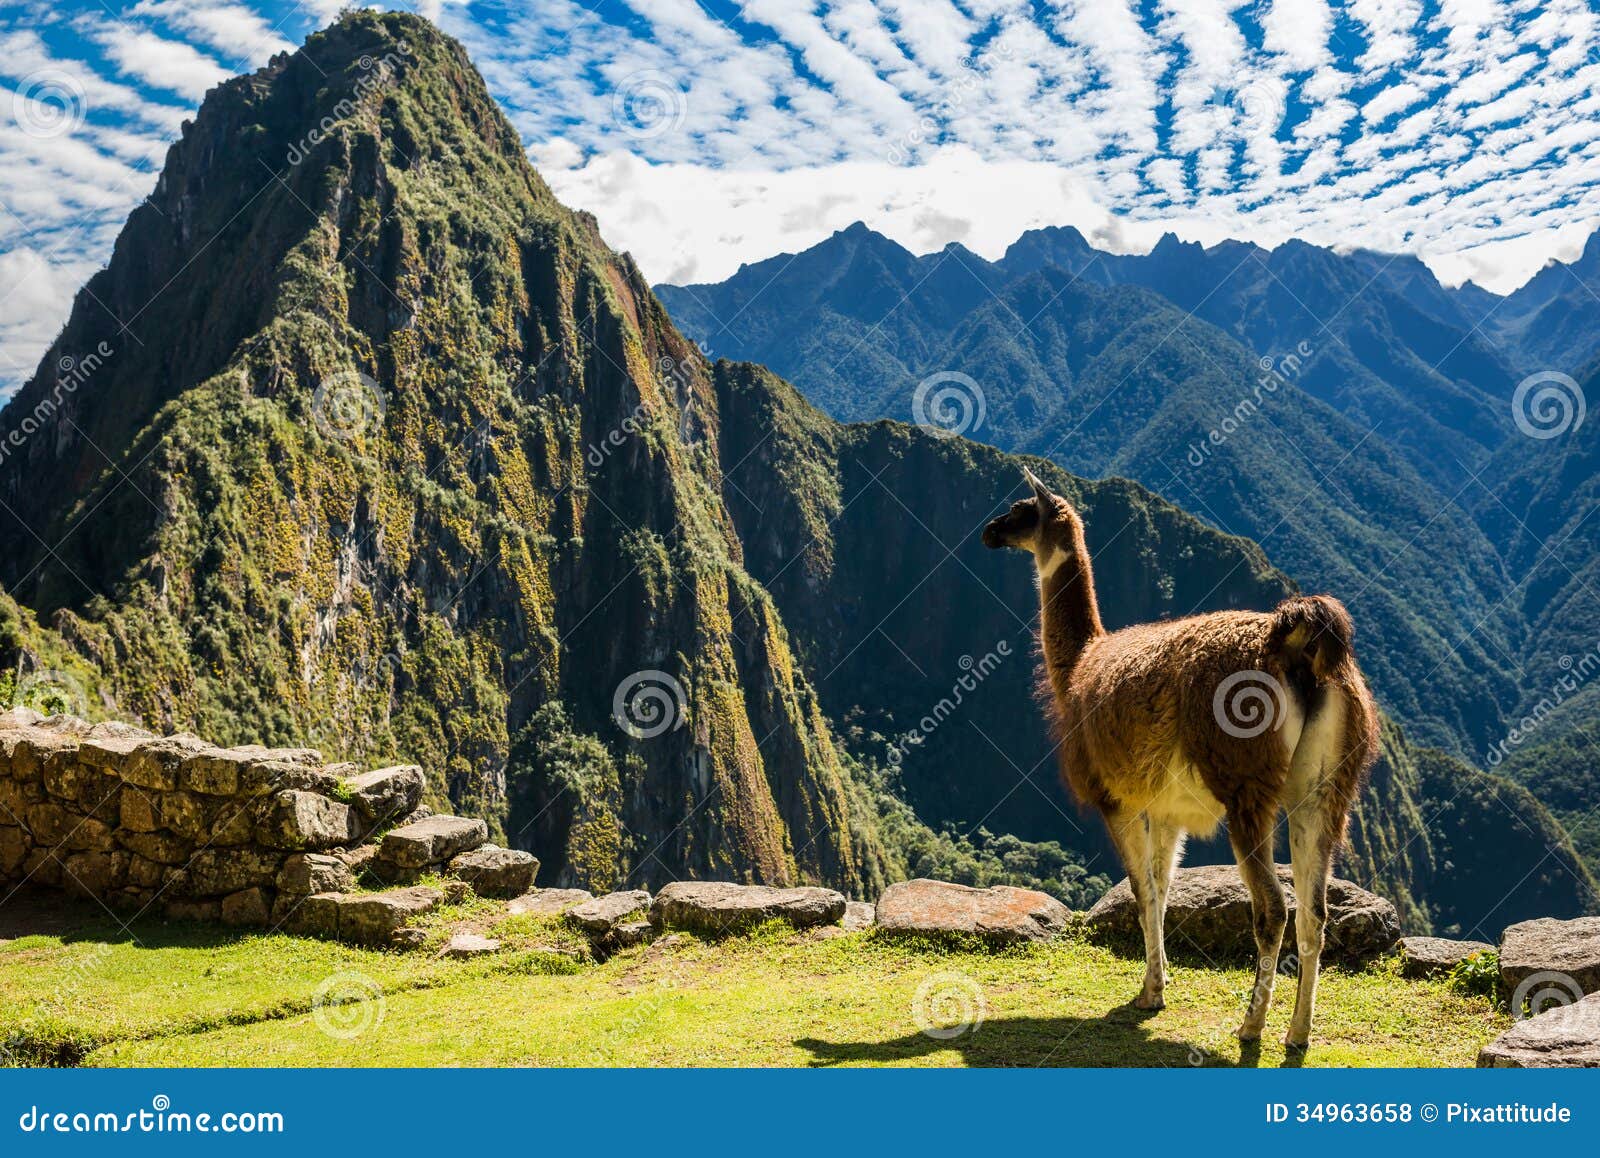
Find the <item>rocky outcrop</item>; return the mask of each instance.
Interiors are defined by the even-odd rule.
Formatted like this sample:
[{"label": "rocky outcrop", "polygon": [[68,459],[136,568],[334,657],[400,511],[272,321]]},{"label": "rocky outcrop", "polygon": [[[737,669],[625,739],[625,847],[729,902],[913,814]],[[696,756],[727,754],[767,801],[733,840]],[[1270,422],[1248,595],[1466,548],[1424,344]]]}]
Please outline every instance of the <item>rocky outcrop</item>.
[{"label": "rocky outcrop", "polygon": [[1056,899],[1038,891],[1007,886],[995,886],[985,889],[925,879],[918,879],[891,885],[878,900],[875,915],[876,927],[888,935],[973,936],[994,944],[1049,940],[1061,932],[1069,922],[1070,911]]},{"label": "rocky outcrop", "polygon": [[611,934],[619,925],[636,922],[647,917],[652,901],[651,895],[646,890],[631,890],[611,893],[575,906],[566,912],[566,920],[592,936],[601,936]]},{"label": "rocky outcrop", "polygon": [[674,882],[663,887],[656,895],[650,911],[650,923],[657,928],[678,928],[710,936],[739,932],[772,919],[784,920],[797,928],[835,924],[843,917],[847,899],[835,890],[813,887],[780,888],[705,882]]},{"label": "rocky outcrop", "polygon": [[[1249,959],[1255,952],[1249,896],[1234,865],[1216,865],[1177,870],[1169,894],[1165,926],[1168,952],[1188,950],[1215,961]],[[1329,881],[1324,960],[1355,964],[1377,959],[1392,950],[1399,938],[1399,918],[1392,903],[1340,877]],[[1089,912],[1087,919],[1091,935],[1108,942],[1129,946],[1141,938],[1138,910],[1126,878],[1111,889]],[[1290,914],[1284,952],[1293,952],[1292,932],[1296,906],[1289,866],[1278,866],[1279,880],[1284,886]]]},{"label": "rocky outcrop", "polygon": [[1500,948],[1500,976],[1502,992],[1511,1002],[1514,1013],[1531,1003],[1536,1009],[1546,1000],[1574,1000],[1580,996],[1600,992],[1600,917],[1585,917],[1568,920],[1545,918],[1512,924],[1504,931]]},{"label": "rocky outcrop", "polygon": [[1411,980],[1446,975],[1460,963],[1482,952],[1493,951],[1494,947],[1486,942],[1454,940],[1434,937],[1405,937],[1400,942],[1402,976]]},{"label": "rocky outcrop", "polygon": [[1600,994],[1591,994],[1570,1004],[1557,1004],[1536,1015],[1521,1020],[1481,1050],[1476,1064],[1483,1068],[1600,1068]]}]

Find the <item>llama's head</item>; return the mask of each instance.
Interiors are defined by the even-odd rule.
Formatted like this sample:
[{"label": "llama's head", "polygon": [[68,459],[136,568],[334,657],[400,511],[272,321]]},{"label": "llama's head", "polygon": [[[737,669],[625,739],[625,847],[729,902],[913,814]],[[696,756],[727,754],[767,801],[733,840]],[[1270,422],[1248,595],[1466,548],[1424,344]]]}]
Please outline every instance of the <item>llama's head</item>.
[{"label": "llama's head", "polygon": [[1080,518],[1065,499],[1053,493],[1025,466],[1024,475],[1033,492],[1032,497],[1015,502],[1008,512],[990,521],[983,530],[982,541],[989,549],[1012,548],[1033,552],[1042,571],[1050,572],[1082,550],[1083,530]]}]

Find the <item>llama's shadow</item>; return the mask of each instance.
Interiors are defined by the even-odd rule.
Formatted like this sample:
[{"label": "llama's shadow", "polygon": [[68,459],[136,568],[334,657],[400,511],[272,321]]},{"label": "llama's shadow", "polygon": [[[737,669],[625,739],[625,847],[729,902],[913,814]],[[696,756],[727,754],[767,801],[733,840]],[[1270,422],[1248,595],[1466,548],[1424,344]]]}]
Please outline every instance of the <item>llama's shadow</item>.
[{"label": "llama's shadow", "polygon": [[[1051,1067],[1074,1068],[1136,1067],[1194,1068],[1204,1066],[1259,1066],[1261,1057],[1259,1043],[1242,1043],[1238,1060],[1217,1056],[1200,1044],[1152,1036],[1145,1023],[1159,1014],[1123,1004],[1098,1017],[1018,1017],[991,1019],[957,1034],[938,1037],[919,1031],[887,1040],[834,1042],[801,1037],[794,1043],[812,1054],[810,1065],[820,1067],[855,1063],[897,1065],[949,1050],[960,1052],[962,1064],[972,1067]],[[1303,1059],[1292,1053],[1282,1064],[1297,1068]]]}]

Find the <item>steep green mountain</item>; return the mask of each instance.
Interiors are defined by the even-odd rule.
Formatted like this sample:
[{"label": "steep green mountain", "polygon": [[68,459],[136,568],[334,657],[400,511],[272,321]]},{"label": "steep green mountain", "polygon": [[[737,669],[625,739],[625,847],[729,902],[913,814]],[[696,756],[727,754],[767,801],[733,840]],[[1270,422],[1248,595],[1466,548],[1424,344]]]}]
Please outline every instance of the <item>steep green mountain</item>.
[{"label": "steep green mountain", "polygon": [[[917,413],[918,384],[941,372],[962,372],[976,384],[958,389],[971,437],[1054,459],[1079,474],[1130,476],[1227,531],[1257,539],[1277,564],[1309,587],[1334,591],[1352,603],[1363,632],[1365,664],[1384,703],[1418,740],[1472,757],[1503,733],[1499,713],[1519,698],[1516,679],[1503,658],[1523,647],[1525,626],[1505,596],[1510,583],[1496,551],[1473,518],[1451,498],[1462,484],[1441,491],[1367,414],[1346,415],[1311,382],[1319,360],[1292,341],[1273,358],[1257,353],[1154,292],[1115,283],[1118,262],[1133,261],[1096,253],[1071,230],[1037,231],[1017,243],[998,266],[955,251],[912,259],[890,240],[857,226],[797,257],[751,266],[722,286],[659,291],[686,332],[702,339],[715,332],[724,349],[765,361],[839,417],[933,419],[927,392]],[[1213,276],[1217,253],[1163,243],[1164,282]],[[1259,251],[1240,249],[1235,277],[1277,286]],[[1277,310],[1278,298],[1262,290],[1247,316],[1237,328],[1266,333],[1257,315]],[[959,270],[969,288],[959,298],[942,288],[950,270]],[[1383,423],[1404,421],[1392,406]],[[1475,441],[1474,462],[1489,452]]]},{"label": "steep green mountain", "polygon": [[[488,818],[503,841],[535,849],[549,866],[540,883],[660,882],[678,876],[831,883],[861,894],[909,873],[1040,881],[1081,904],[1114,873],[1098,830],[1061,796],[1032,687],[1034,594],[1026,567],[980,548],[974,534],[1017,491],[1017,461],[991,448],[893,423],[840,427],[763,369],[704,358],[669,321],[631,261],[601,244],[594,221],[556,203],[458,46],[416,18],[360,12],[208,98],[34,378],[0,416],[10,450],[0,462],[0,660],[27,679],[48,672],[82,710],[233,741],[314,742],[336,757],[422,762],[437,800]],[[1085,505],[1108,613],[1116,623],[1222,606],[1267,606],[1292,588],[1252,542],[1222,534],[1129,481],[1085,482],[1050,468],[1054,482]],[[1395,896],[1416,928],[1483,918],[1452,892],[1435,848],[1490,855],[1459,836],[1494,819],[1481,799],[1438,831],[1417,752],[1393,731],[1355,824],[1347,871]],[[1566,887],[1516,899],[1512,919],[1586,904],[1581,866]],[[1572,860],[1559,828],[1533,804],[1530,815],[1560,859]],[[1488,779],[1440,757],[1457,790]]]}]

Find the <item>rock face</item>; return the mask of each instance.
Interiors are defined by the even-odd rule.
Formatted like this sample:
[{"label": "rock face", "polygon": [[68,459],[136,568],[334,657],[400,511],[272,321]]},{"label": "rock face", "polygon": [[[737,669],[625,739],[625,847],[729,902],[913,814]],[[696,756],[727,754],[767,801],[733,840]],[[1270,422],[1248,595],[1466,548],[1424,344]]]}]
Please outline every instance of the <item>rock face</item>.
[{"label": "rock face", "polygon": [[1525,991],[1552,987],[1565,991],[1569,1000],[1583,994],[1593,994],[1600,990],[1600,917],[1583,917],[1570,920],[1544,918],[1511,925],[1504,932],[1500,949],[1501,986],[1505,995],[1513,999],[1514,1013],[1521,1002],[1515,1000],[1520,988],[1524,1000],[1531,999],[1535,993]]},{"label": "rock face", "polygon": [[1458,964],[1481,952],[1493,950],[1493,946],[1485,942],[1455,940],[1431,937],[1405,937],[1400,942],[1402,976],[1411,979],[1419,979],[1447,974]]},{"label": "rock face", "polygon": [[1521,1020],[1481,1050],[1477,1062],[1480,1068],[1600,1068],[1600,994],[1591,994],[1574,1003],[1554,1006],[1534,1016]]},{"label": "rock face", "polygon": [[652,902],[651,894],[644,890],[631,890],[611,893],[575,906],[567,911],[566,920],[592,935],[610,934],[618,925],[632,921],[636,922],[647,914]]},{"label": "rock face", "polygon": [[516,897],[531,889],[541,863],[529,853],[486,844],[476,849],[457,855],[448,862],[448,872],[469,884],[475,892],[484,897]]},{"label": "rock face", "polygon": [[429,865],[442,863],[459,853],[476,848],[487,840],[487,827],[481,819],[450,816],[436,816],[391,830],[383,839],[378,853],[381,859],[406,869],[418,869]]},{"label": "rock face", "polygon": [[718,883],[676,882],[664,886],[657,894],[650,911],[650,923],[658,928],[674,927],[714,936],[746,929],[770,919],[783,919],[798,928],[837,923],[844,915],[847,898],[834,890],[815,887],[782,888]]},{"label": "rock face", "polygon": [[841,921],[842,928],[847,931],[861,931],[873,926],[875,922],[875,907],[871,904],[855,901],[848,901],[845,913]]},{"label": "rock face", "polygon": [[[1248,894],[1234,865],[1221,865],[1179,869],[1170,890],[1165,926],[1168,951],[1192,950],[1212,960],[1252,958],[1255,951]],[[1399,919],[1392,903],[1348,881],[1335,877],[1329,884],[1324,960],[1356,964],[1375,959],[1392,950],[1399,937]],[[1089,931],[1099,939],[1129,944],[1141,939],[1138,911],[1126,878],[1111,889],[1088,913]],[[1284,884],[1289,913],[1283,952],[1292,952],[1295,905],[1291,873],[1288,866],[1278,866],[1279,880]]]},{"label": "rock face", "polygon": [[937,936],[971,935],[996,944],[1049,940],[1064,929],[1071,912],[1058,901],[1043,892],[1007,886],[996,886],[984,889],[922,878],[890,885],[876,904],[876,927],[888,934]]},{"label": "rock face", "polygon": [[292,896],[305,896],[318,893],[345,892],[355,888],[355,875],[344,861],[334,856],[312,853],[299,853],[289,857],[278,875],[277,883],[280,893]]}]

